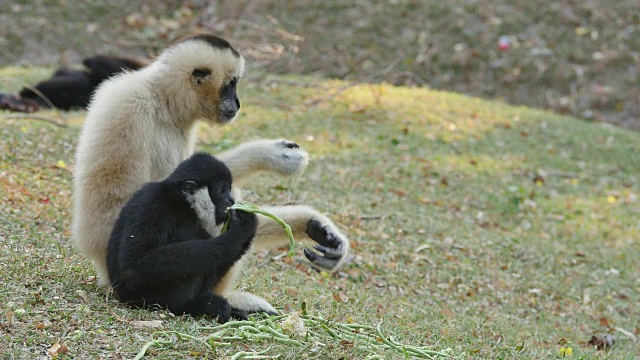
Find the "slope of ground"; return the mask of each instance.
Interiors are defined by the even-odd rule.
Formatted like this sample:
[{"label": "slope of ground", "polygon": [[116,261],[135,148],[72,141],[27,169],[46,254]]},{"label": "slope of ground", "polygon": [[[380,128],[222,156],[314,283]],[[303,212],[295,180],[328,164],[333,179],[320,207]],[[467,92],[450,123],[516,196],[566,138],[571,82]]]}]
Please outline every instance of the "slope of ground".
[{"label": "slope of ground", "polygon": [[[303,301],[309,311],[331,320],[376,325],[381,319],[385,330],[394,330],[405,343],[433,346],[467,358],[552,358],[571,349],[574,358],[593,358],[603,353],[588,341],[611,333],[617,343],[605,353],[611,359],[640,357],[637,344],[640,295],[639,197],[640,191],[640,134],[539,111],[434,90],[363,84],[348,88],[341,82],[308,78],[267,76],[258,83],[243,82],[239,89],[244,107],[235,124],[221,128],[201,127],[199,148],[216,152],[250,139],[285,137],[296,141],[311,154],[311,164],[302,176],[289,180],[261,174],[246,190],[247,199],[259,204],[309,204],[329,214],[353,241],[353,258],[336,278],[308,270],[300,249],[292,259],[281,256],[285,250],[258,254],[238,286],[267,298],[287,313],[301,308]],[[67,347],[69,358],[105,357],[132,358],[158,329],[135,327],[139,320],[162,320],[161,330],[194,334],[194,328],[212,321],[173,316],[163,311],[132,310],[119,304],[97,287],[91,265],[79,255],[69,240],[73,152],[84,113],[43,112],[36,116],[68,124],[64,127],[7,113],[0,114],[0,305],[0,343],[7,358],[34,358],[58,342]],[[213,350],[199,342],[187,340],[149,350],[149,358],[222,357],[250,348],[289,358],[363,357],[357,343],[340,343],[317,348],[298,348],[271,342],[240,342]],[[16,79],[16,86],[46,71],[7,68],[0,70],[0,77]]]}]

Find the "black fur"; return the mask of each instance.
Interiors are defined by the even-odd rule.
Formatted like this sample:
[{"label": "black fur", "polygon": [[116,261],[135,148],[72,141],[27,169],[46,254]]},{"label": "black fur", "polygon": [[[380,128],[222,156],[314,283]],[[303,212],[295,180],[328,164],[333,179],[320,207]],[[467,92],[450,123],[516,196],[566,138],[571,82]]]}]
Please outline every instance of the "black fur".
[{"label": "black fur", "polygon": [[208,189],[208,194],[215,207],[215,222],[220,225],[226,218],[225,209],[234,203],[230,192],[232,178],[230,171],[222,162],[207,154],[199,153],[184,161],[166,180],[149,183],[135,193],[122,210],[113,230],[109,243],[107,259],[109,274],[115,294],[120,301],[138,307],[145,307],[157,304],[177,314],[206,315],[217,317],[219,322],[227,322],[231,316],[244,319],[246,315],[243,311],[231,308],[226,299],[213,293],[212,289],[228,271],[247,251],[255,234],[257,223],[256,214],[230,211],[231,220],[227,232],[214,238],[203,228],[203,223],[187,200],[188,196],[203,188]]},{"label": "black fur", "polygon": [[[103,81],[112,76],[124,70],[136,70],[144,66],[144,63],[138,60],[116,57],[99,55],[82,60],[86,70],[60,69],[53,74],[51,78],[38,83],[33,87],[41,93],[57,108],[67,110],[74,108],[86,108],[90,102],[91,96],[96,87]],[[49,104],[36,92],[29,88],[23,88],[19,94],[22,99],[27,99],[36,101],[40,107],[48,108]]]},{"label": "black fur", "polygon": [[231,119],[236,115],[240,108],[240,101],[237,95],[236,87],[238,82],[238,78],[234,76],[231,81],[221,87],[220,92],[220,98],[229,102],[225,104],[223,103],[223,110],[222,116]]},{"label": "black fur", "polygon": [[211,34],[205,33],[193,35],[181,39],[177,42],[183,42],[193,40],[200,40],[205,42],[214,48],[225,49],[229,49],[233,53],[235,57],[240,58],[240,53],[236,49],[232,47],[230,43],[226,40]]}]

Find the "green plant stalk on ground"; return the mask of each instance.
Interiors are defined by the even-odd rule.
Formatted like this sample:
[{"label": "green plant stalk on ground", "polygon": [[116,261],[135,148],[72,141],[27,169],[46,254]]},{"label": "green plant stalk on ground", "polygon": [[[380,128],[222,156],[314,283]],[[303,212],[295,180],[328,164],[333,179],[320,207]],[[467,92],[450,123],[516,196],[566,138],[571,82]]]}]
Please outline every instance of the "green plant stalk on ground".
[{"label": "green plant stalk on ground", "polygon": [[[270,212],[263,209],[252,203],[244,201],[239,201],[227,209],[227,215],[230,209],[252,213],[260,214],[273,219],[277,223],[282,226],[289,239],[290,245],[289,250],[287,254],[288,257],[292,257],[295,252],[295,240],[293,236],[291,228],[289,225],[276,215]],[[221,234],[226,232],[230,221],[230,217],[228,215],[226,220],[221,231]]]},{"label": "green plant stalk on ground", "polygon": [[[344,344],[353,344],[368,351],[367,359],[385,358],[384,354],[401,354],[406,358],[431,359],[438,357],[447,357],[451,355],[451,349],[436,352],[431,346],[419,346],[404,344],[394,339],[394,335],[385,335],[382,330],[382,320],[375,326],[353,323],[340,323],[328,320],[320,316],[311,315],[303,311],[302,315],[295,312],[288,315],[278,315],[243,321],[232,321],[216,326],[206,326],[195,328],[199,332],[206,332],[200,336],[172,331],[158,331],[151,335],[152,339],[145,344],[138,353],[134,360],[142,359],[151,347],[174,346],[173,334],[178,341],[183,340],[194,341],[208,345],[213,350],[223,346],[230,346],[239,341],[248,342],[276,342],[296,347],[305,347],[312,348],[316,346],[326,347],[332,342]],[[241,351],[231,355],[231,359],[250,358],[272,358],[266,354],[272,347],[259,351]],[[298,323],[293,326],[303,330],[303,334],[299,334],[288,325],[291,320]]]}]

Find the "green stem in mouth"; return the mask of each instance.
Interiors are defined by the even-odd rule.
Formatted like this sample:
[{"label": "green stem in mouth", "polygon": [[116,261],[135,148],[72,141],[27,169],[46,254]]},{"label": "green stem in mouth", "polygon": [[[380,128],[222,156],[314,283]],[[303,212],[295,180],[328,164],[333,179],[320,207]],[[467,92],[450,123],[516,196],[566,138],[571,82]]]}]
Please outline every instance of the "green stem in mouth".
[{"label": "green stem in mouth", "polygon": [[[270,212],[265,210],[250,202],[238,201],[233,205],[226,210],[228,214],[229,209],[232,209],[252,213],[260,214],[270,218],[282,226],[289,239],[290,246],[289,248],[288,257],[292,257],[294,255],[295,245],[295,240],[292,233],[291,227],[278,216]],[[221,234],[227,231],[230,220],[228,215],[226,220],[221,231]]]}]

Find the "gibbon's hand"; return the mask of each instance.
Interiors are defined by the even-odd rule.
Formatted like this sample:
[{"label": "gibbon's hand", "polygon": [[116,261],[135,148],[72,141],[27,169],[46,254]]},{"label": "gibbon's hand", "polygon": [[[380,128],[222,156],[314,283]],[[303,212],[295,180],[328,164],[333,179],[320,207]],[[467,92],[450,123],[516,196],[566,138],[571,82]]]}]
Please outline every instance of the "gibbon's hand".
[{"label": "gibbon's hand", "polygon": [[307,224],[306,232],[310,238],[316,241],[319,245],[314,245],[314,249],[320,253],[313,252],[305,247],[304,254],[311,263],[314,268],[321,270],[332,272],[338,269],[339,265],[343,262],[348,250],[348,242],[337,232],[333,232],[331,226],[325,225],[316,220],[310,220]]},{"label": "gibbon's hand", "polygon": [[271,147],[272,145],[273,150],[269,149],[269,152],[279,157],[280,161],[274,161],[271,165],[275,170],[287,175],[297,174],[302,172],[306,167],[308,163],[308,154],[295,142],[283,139],[279,139],[272,142]]},{"label": "gibbon's hand", "polygon": [[232,233],[234,237],[240,239],[244,243],[249,242],[255,235],[257,227],[257,217],[254,213],[250,213],[242,211],[237,211],[234,209],[230,209],[229,214],[230,220],[228,228],[228,232]]}]

